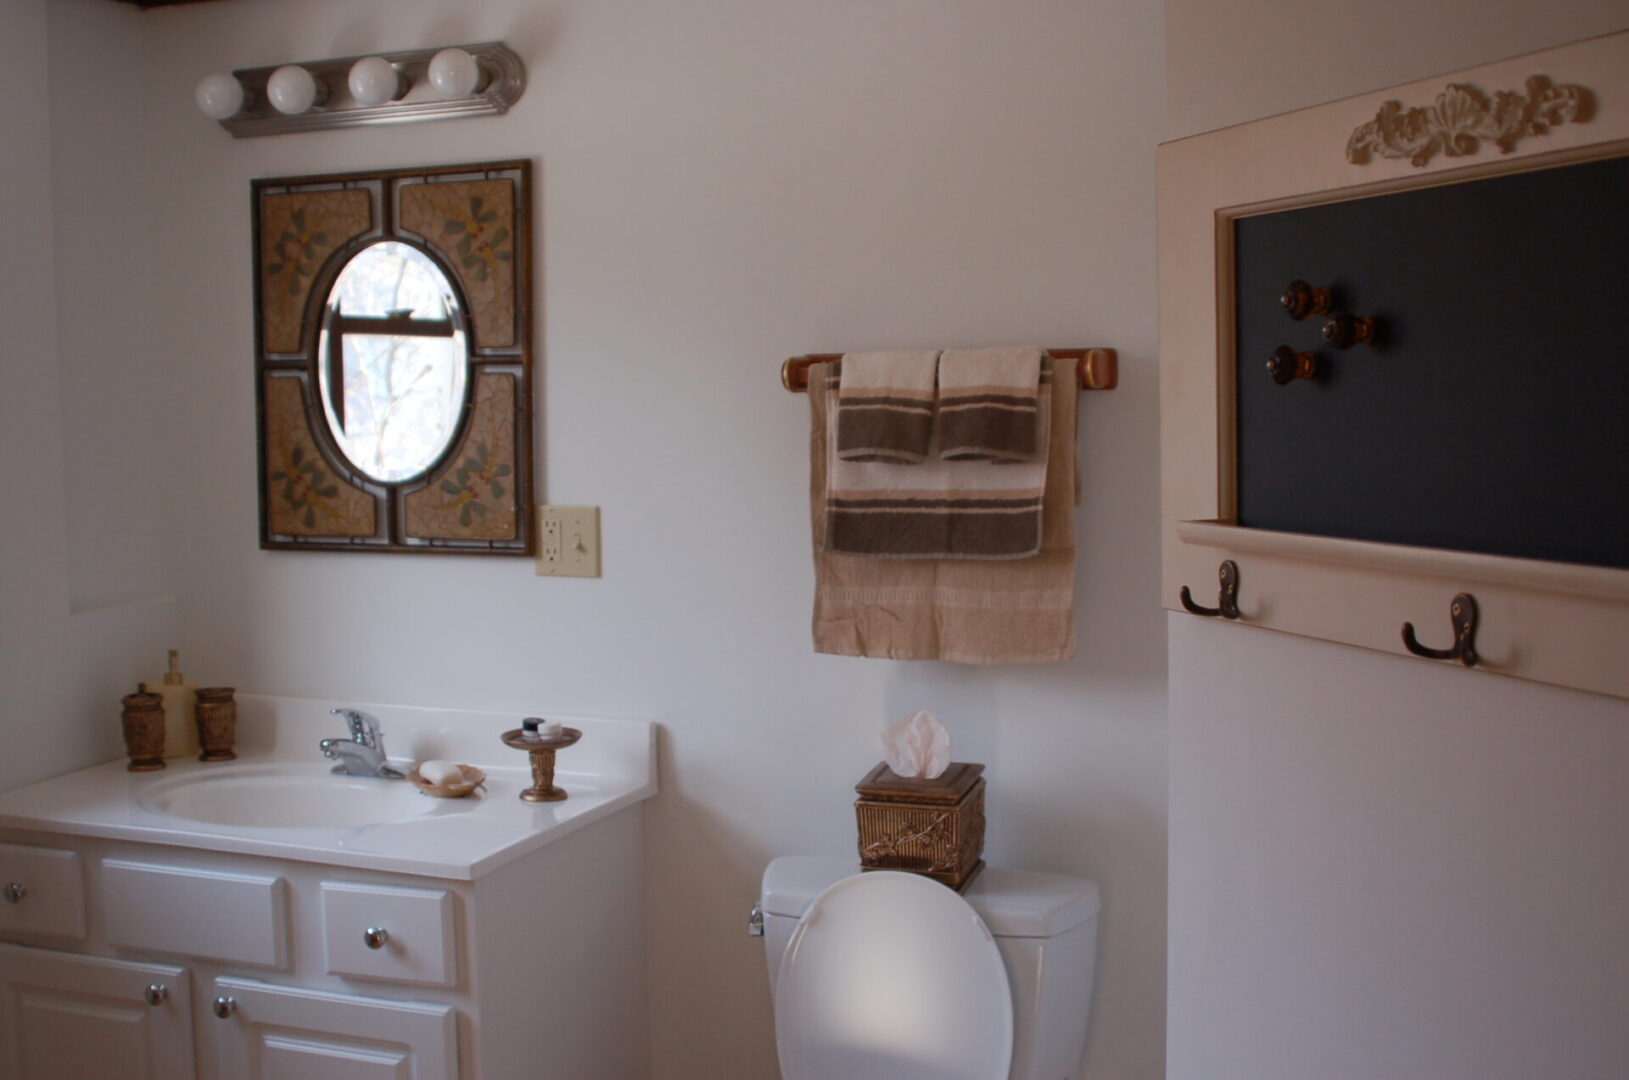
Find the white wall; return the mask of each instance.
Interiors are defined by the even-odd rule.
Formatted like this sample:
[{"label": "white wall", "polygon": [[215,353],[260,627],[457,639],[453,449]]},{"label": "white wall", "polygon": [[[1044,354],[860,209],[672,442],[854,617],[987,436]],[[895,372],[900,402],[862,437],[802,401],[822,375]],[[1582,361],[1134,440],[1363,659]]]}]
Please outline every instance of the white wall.
[{"label": "white wall", "polygon": [[[5,694],[5,752],[0,755],[0,788],[10,787],[113,757],[120,751],[118,696],[135,689],[135,680],[163,670],[163,646],[172,625],[172,608],[162,592],[136,603],[105,601],[70,614],[73,585],[101,569],[93,558],[70,574],[65,450],[70,434],[85,436],[82,449],[115,459],[125,450],[119,434],[131,430],[115,419],[100,433],[88,425],[79,394],[63,394],[64,361],[58,322],[78,319],[83,307],[70,279],[59,280],[52,219],[68,202],[53,176],[52,71],[47,61],[49,29],[46,0],[7,0],[0,44],[0,138],[0,252],[0,366],[6,390],[0,397],[0,605],[5,633],[0,638],[0,684]],[[81,524],[113,544],[131,543],[142,522],[104,514]],[[108,28],[129,27],[128,13],[109,6]]]},{"label": "white wall", "polygon": [[[1549,1076],[1602,1080],[1629,1075],[1629,961],[1622,918],[1629,905],[1629,710],[1626,702],[1174,614],[1169,626],[1170,712],[1169,1076],[1176,1080],[1266,1080],[1334,1076],[1493,1080]],[[1166,0],[1170,135],[1185,135],[1620,28],[1629,21],[1619,2],[1315,5]]]},{"label": "white wall", "polygon": [[1260,630],[1171,616],[1170,1073],[1173,1080],[1301,1080],[1308,1077],[1385,1077],[1391,1080],[1523,1080],[1534,1077],[1609,1080],[1629,1075],[1629,961],[1623,924],[1629,896],[1629,704],[1616,700]]},{"label": "white wall", "polygon": [[1166,138],[1177,138],[1521,54],[1620,29],[1628,22],[1622,0],[1562,0],[1541,4],[1523,0],[1443,0],[1425,5],[1417,0],[1366,0],[1360,4],[1319,0],[1164,0],[1168,99]]},{"label": "white wall", "polygon": [[[852,785],[876,759],[880,727],[917,706],[936,710],[991,779],[989,859],[1092,876],[1104,889],[1100,966],[1086,1075],[1131,1080],[1163,1074],[1165,783],[1163,624],[1157,609],[1152,149],[1161,124],[1160,10],[1138,0],[799,2],[795,0],[570,0],[446,5],[427,0],[243,0],[141,14],[142,79],[131,83],[140,136],[80,147],[101,173],[76,179],[86,195],[125,193],[119,213],[58,221],[64,273],[101,274],[104,256],[143,267],[128,283],[147,326],[145,368],[167,389],[159,413],[174,424],[161,469],[139,488],[176,520],[163,535],[192,676],[249,690],[498,709],[650,717],[664,724],[662,793],[648,813],[654,1077],[759,1079],[775,1073],[767,977],[744,920],[763,864],[776,853],[853,851]],[[538,165],[539,459],[548,500],[603,506],[604,579],[539,580],[522,561],[267,553],[256,549],[248,180],[256,176],[528,156]],[[1084,400],[1079,660],[1035,669],[986,670],[812,656],[808,641],[811,577],[804,498],[806,402],[779,389],[779,361],[795,353],[880,346],[1014,342],[1118,346],[1125,367],[1121,389]],[[529,63],[527,97],[504,118],[235,141],[192,109],[191,86],[208,70],[500,37]],[[106,0],[64,0],[52,59],[69,59],[80,21]],[[104,123],[88,104],[58,127],[59,140],[100,134]],[[115,317],[87,310],[84,341],[106,341]],[[95,349],[91,369],[107,373],[123,359]]]}]

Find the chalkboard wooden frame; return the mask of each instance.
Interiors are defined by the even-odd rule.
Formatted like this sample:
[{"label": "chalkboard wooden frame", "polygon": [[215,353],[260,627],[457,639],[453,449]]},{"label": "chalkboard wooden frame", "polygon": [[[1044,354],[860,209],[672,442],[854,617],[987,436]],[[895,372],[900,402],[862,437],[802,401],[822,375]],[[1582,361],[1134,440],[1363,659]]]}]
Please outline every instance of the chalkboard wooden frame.
[{"label": "chalkboard wooden frame", "polygon": [[[1165,144],[1158,155],[1162,433],[1162,602],[1177,612],[1182,585],[1208,605],[1221,560],[1238,562],[1240,625],[1265,627],[1408,656],[1399,630],[1411,620],[1427,645],[1446,645],[1449,603],[1459,592],[1475,595],[1480,611],[1478,669],[1628,698],[1629,570],[1244,528],[1237,522],[1233,265],[1233,222],[1239,217],[1581,161],[1629,155],[1629,31]],[[1421,163],[1404,156],[1353,162],[1343,152],[1349,136],[1397,101],[1405,108],[1431,103],[1452,83],[1488,94],[1530,86],[1534,75],[1589,90],[1597,107],[1590,117],[1525,133],[1503,152],[1492,141],[1448,143],[1458,153],[1436,153]],[[1410,657],[1409,663],[1452,663]]]}]

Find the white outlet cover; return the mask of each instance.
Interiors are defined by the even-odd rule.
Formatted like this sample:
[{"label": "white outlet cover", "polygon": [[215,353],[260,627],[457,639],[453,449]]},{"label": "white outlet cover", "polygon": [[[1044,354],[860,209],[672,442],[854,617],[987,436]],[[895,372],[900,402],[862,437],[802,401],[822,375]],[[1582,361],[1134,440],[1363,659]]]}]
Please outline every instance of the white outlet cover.
[{"label": "white outlet cover", "polygon": [[595,506],[573,506],[543,505],[538,508],[538,548],[535,572],[540,576],[600,577],[599,507]]}]

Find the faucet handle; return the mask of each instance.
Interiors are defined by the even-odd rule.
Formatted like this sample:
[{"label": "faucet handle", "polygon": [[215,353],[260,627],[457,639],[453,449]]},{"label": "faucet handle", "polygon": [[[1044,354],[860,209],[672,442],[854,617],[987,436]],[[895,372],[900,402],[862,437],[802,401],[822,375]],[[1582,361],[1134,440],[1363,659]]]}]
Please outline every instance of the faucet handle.
[{"label": "faucet handle", "polygon": [[362,745],[376,748],[380,748],[380,730],[377,720],[370,715],[352,708],[336,708],[331,710],[331,714],[342,717],[347,723],[352,740]]}]

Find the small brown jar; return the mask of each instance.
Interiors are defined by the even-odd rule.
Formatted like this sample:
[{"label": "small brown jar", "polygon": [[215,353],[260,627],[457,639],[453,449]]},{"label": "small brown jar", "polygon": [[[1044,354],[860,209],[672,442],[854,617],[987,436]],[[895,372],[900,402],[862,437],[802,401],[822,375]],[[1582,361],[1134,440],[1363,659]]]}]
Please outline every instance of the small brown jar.
[{"label": "small brown jar", "polygon": [[163,699],[160,694],[146,691],[143,683],[141,689],[122,698],[122,723],[124,740],[130,760],[127,767],[129,771],[152,771],[164,768],[164,720]]},{"label": "small brown jar", "polygon": [[196,691],[195,716],[201,752],[198,760],[205,762],[233,760],[237,757],[234,751],[236,711],[233,687],[201,687]]}]

